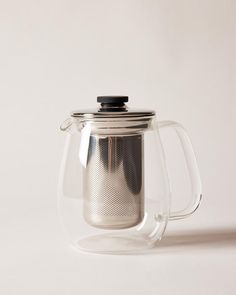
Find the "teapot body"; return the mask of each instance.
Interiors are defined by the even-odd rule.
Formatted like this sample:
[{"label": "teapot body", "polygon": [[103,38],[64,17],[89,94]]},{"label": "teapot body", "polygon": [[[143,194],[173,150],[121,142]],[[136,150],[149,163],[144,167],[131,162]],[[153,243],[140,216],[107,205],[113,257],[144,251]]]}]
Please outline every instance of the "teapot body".
[{"label": "teapot body", "polygon": [[143,251],[154,246],[163,237],[170,215],[171,198],[169,180],[156,116],[154,112],[146,112],[141,114],[137,112],[128,115],[122,111],[117,113],[91,116],[91,112],[85,116],[75,113],[60,128],[66,131],[66,142],[61,167],[58,188],[58,210],[62,225],[71,244],[77,249],[99,253],[133,253]]}]

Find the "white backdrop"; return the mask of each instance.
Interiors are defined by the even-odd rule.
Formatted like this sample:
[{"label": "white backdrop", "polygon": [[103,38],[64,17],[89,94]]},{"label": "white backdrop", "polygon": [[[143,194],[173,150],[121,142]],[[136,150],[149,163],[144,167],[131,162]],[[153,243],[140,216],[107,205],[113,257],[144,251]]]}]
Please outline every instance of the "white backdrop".
[{"label": "white backdrop", "polygon": [[[102,0],[98,1],[50,0],[33,1],[29,0],[1,0],[0,5],[0,114],[1,134],[0,157],[0,194],[2,229],[5,251],[10,247],[6,241],[10,237],[10,244],[15,243],[15,257],[10,268],[8,253],[5,257],[4,267],[9,271],[4,286],[9,288],[12,276],[17,282],[17,276],[12,269],[21,269],[22,265],[17,259],[18,239],[36,237],[36,230],[42,231],[41,227],[34,229],[16,228],[25,213],[29,219],[24,223],[30,223],[31,217],[44,208],[55,208],[56,200],[56,186],[64,138],[59,129],[60,123],[66,118],[71,110],[96,106],[96,95],[117,94],[130,95],[130,106],[156,109],[159,119],[171,119],[181,122],[187,129],[194,145],[202,177],[204,200],[198,213],[185,223],[205,223],[229,226],[236,226],[235,197],[236,137],[235,133],[236,119],[236,58],[236,2],[232,0],[181,0],[177,1],[151,0]],[[181,180],[174,177],[179,174],[177,164],[172,161],[173,181],[178,198],[184,185]],[[178,150],[171,148],[170,160],[178,158]],[[149,292],[154,295],[155,283]],[[155,266],[150,276],[155,278]],[[46,279],[42,286],[49,284]],[[39,216],[37,224],[42,223]],[[33,207],[36,213],[30,213]],[[129,285],[124,279],[124,286]],[[137,290],[133,294],[139,294]]]}]

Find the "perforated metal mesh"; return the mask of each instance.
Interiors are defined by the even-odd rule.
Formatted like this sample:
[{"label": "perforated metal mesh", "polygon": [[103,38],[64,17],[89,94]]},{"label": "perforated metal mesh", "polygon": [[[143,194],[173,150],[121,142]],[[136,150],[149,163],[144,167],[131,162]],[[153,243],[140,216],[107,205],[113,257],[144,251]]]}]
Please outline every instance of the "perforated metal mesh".
[{"label": "perforated metal mesh", "polygon": [[141,134],[134,134],[127,136],[115,136],[101,137],[92,135],[90,138],[87,166],[83,172],[84,213],[85,219],[91,224],[98,227],[109,228],[121,228],[133,226],[142,220],[144,211],[143,204],[143,138]]}]

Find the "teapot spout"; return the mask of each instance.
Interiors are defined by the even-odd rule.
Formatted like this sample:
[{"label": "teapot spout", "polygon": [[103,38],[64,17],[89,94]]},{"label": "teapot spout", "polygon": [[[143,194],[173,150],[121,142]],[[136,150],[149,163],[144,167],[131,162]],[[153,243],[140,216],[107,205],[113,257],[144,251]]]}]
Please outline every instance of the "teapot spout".
[{"label": "teapot spout", "polygon": [[73,120],[70,116],[70,118],[67,118],[60,126],[60,130],[63,131],[68,131],[68,130],[71,126],[73,124]]}]

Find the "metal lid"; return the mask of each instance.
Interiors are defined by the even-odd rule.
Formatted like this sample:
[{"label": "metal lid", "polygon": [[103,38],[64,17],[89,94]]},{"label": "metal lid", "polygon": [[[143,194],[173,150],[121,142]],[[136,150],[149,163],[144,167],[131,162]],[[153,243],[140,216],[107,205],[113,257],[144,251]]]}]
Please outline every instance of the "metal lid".
[{"label": "metal lid", "polygon": [[71,116],[74,117],[80,117],[89,119],[96,118],[123,118],[151,117],[155,116],[155,111],[151,110],[135,109],[131,109],[126,106],[125,102],[128,102],[128,96],[98,96],[97,98],[97,102],[101,103],[99,108],[97,109],[93,109],[73,111],[71,112]]}]

